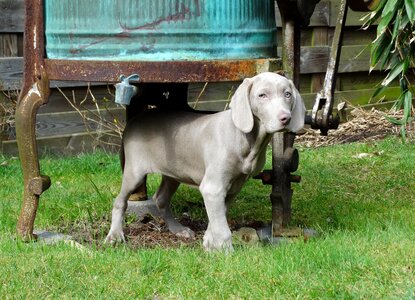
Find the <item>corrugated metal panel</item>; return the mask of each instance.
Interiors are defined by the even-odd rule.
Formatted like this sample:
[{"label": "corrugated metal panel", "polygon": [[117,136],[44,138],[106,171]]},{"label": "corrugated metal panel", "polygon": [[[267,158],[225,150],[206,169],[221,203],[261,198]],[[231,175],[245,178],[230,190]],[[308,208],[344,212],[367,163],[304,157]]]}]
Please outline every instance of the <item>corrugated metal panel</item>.
[{"label": "corrugated metal panel", "polygon": [[145,60],[152,61],[262,58],[275,56],[275,24],[273,0],[45,0],[45,12],[46,48],[48,57],[58,59],[125,60]]}]

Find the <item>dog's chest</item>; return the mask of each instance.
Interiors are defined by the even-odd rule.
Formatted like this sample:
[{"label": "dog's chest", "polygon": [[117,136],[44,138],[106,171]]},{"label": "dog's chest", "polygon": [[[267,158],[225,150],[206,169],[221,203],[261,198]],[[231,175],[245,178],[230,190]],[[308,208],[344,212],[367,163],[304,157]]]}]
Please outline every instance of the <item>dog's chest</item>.
[{"label": "dog's chest", "polygon": [[242,173],[249,175],[255,175],[259,173],[262,169],[265,163],[266,159],[266,150],[270,140],[271,136],[259,130],[260,132],[254,135],[254,138],[250,137],[253,142],[249,143],[251,146],[246,148],[249,149],[243,156],[242,163]]},{"label": "dog's chest", "polygon": [[264,150],[257,153],[251,153],[243,160],[242,171],[245,174],[250,175],[254,175],[259,173],[262,169],[265,163],[266,157],[266,151]]}]

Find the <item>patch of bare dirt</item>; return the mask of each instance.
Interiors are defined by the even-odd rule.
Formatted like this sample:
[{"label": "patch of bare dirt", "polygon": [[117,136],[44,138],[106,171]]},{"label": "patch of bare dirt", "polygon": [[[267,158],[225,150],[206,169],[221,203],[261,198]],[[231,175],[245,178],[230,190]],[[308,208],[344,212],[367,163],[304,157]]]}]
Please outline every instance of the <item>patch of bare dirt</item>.
[{"label": "patch of bare dirt", "polygon": [[133,248],[138,248],[142,247],[147,248],[161,247],[168,248],[177,248],[183,246],[189,246],[191,247],[200,245],[204,232],[208,226],[204,222],[200,221],[191,220],[188,218],[183,218],[180,223],[188,227],[194,231],[197,237],[191,239],[177,236],[174,234],[168,231],[167,226],[160,220],[152,219],[144,220],[141,222],[135,222],[127,226],[124,230],[129,245]]},{"label": "patch of bare dirt", "polygon": [[[183,246],[194,247],[200,247],[204,233],[207,227],[207,223],[199,220],[193,220],[188,217],[184,217],[179,220],[181,224],[189,228],[194,231],[196,235],[195,238],[191,239],[179,237],[169,231],[163,221],[156,219],[151,218],[145,219],[141,222],[135,222],[127,226],[124,230],[129,246],[133,248],[138,248],[142,247],[149,248],[160,247],[171,248],[175,248]],[[235,222],[237,221],[228,220],[231,231],[237,230],[242,227],[249,227],[257,229],[265,225],[259,221],[255,221],[243,223]]]}]

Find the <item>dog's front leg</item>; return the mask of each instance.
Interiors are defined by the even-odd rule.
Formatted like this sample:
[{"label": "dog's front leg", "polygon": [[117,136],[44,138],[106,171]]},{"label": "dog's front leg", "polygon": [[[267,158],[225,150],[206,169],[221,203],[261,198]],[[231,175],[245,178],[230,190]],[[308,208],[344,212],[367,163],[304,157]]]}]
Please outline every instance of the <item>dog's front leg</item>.
[{"label": "dog's front leg", "polygon": [[233,251],[231,236],[231,232],[228,225],[226,217],[226,205],[225,200],[228,188],[221,182],[217,182],[217,180],[210,180],[205,177],[200,186],[200,190],[202,194],[209,220],[209,226],[205,233],[203,240],[203,245],[206,251],[218,250],[222,250],[227,253]]},{"label": "dog's front leg", "polygon": [[123,224],[124,216],[127,206],[127,201],[128,193],[127,196],[119,195],[115,200],[113,205],[112,214],[112,220],[110,230],[104,242],[104,243],[108,243],[125,242],[125,239],[122,226]]}]

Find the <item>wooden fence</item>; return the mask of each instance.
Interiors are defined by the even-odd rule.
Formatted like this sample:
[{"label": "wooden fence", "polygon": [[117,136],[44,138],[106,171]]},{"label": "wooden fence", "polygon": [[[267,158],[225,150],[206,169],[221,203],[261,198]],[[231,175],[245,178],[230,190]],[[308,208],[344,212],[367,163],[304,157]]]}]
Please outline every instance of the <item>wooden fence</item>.
[{"label": "wooden fence", "polygon": [[[345,32],[339,71],[336,87],[336,102],[347,101],[354,105],[376,105],[379,98],[369,102],[376,86],[385,75],[380,71],[374,71],[369,75],[369,49],[368,45],[375,37],[376,28],[370,28],[365,31],[361,29],[361,18],[364,14],[349,10]],[[321,89],[324,78],[330,51],[330,47],[336,23],[340,0],[323,0],[317,5],[309,27],[303,29],[301,44],[301,85],[300,89],[308,109],[312,108],[316,92]],[[49,103],[40,109],[37,119],[37,130],[39,146],[41,152],[49,151],[53,153],[66,153],[70,154],[91,149],[94,145],[94,141],[86,132],[83,118],[71,106],[59,90],[53,88]],[[23,63],[22,59],[24,19],[24,0],[0,0],[0,86],[2,90],[12,94],[19,89],[21,83]],[[226,107],[230,94],[238,86],[237,81],[228,83],[191,84],[189,88],[189,99],[190,105],[198,109],[209,110],[221,110]],[[14,139],[13,121],[9,109],[13,97],[2,95],[0,99],[3,108],[2,119],[7,119],[7,124],[3,121],[0,134],[1,149],[0,153],[16,154],[16,145]],[[88,99],[86,106],[90,111],[95,112],[91,94],[87,95],[87,89],[84,83],[74,87],[72,82],[72,87],[66,87],[62,89],[67,98],[81,100]],[[113,88],[104,86],[93,86],[92,91],[93,96],[97,99],[109,99],[104,103],[112,103],[113,97]],[[399,88],[395,86],[388,89],[382,103],[395,100],[399,94]],[[106,117],[112,118],[115,116],[123,120],[124,111],[111,104]],[[277,12],[277,26],[282,25]],[[105,128],[97,131],[98,135],[105,133]],[[281,31],[278,31],[278,41],[281,41]]]}]

